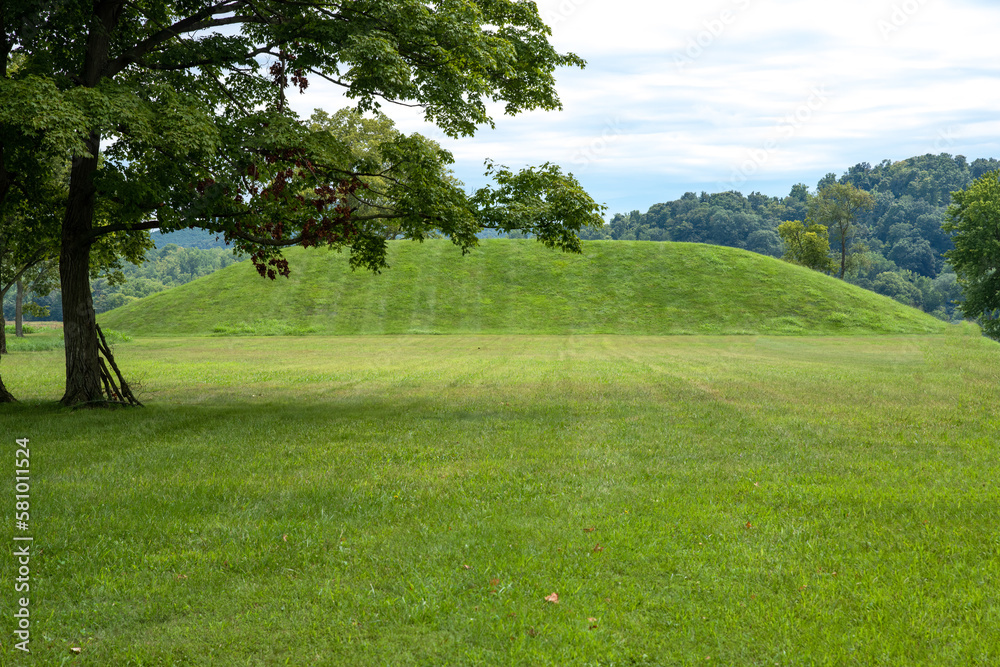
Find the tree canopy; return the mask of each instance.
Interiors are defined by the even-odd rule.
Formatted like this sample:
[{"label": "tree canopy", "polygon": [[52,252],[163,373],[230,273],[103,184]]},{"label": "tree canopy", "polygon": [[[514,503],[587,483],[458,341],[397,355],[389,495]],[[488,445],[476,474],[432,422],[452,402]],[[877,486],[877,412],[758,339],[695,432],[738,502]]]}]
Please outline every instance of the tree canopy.
[{"label": "tree canopy", "polygon": [[303,0],[150,1],[136,4],[118,0],[17,1],[4,3],[0,16],[5,64],[0,81],[0,210],[6,210],[11,183],[25,183],[48,162],[70,160],[68,192],[58,226],[67,372],[66,404],[103,400],[90,282],[92,251],[100,240],[116,234],[123,244],[142,243],[147,229],[202,228],[219,234],[250,256],[261,274],[273,278],[290,270],[280,251],[283,247],[324,245],[349,250],[351,265],[377,271],[385,267],[386,224],[415,241],[440,232],[468,251],[482,229],[529,232],[548,246],[579,252],[578,230],[599,222],[601,209],[570,175],[549,164],[515,173],[499,165],[487,167],[498,183],[469,195],[450,174],[451,154],[419,135],[406,136],[383,124],[374,132],[360,124],[368,142],[359,152],[356,135],[308,123],[290,109],[286,96],[321,79],[342,90],[358,113],[377,112],[384,103],[416,106],[449,136],[472,135],[480,127],[494,124],[487,104],[500,101],[505,114],[560,107],[553,74],[559,66],[584,66],[578,55],[557,53],[534,3],[504,0],[428,3],[416,0]]},{"label": "tree canopy", "polygon": [[816,270],[826,272],[831,271],[835,268],[830,254],[829,235],[826,227],[818,224],[810,224],[808,228],[800,221],[787,221],[778,226],[778,232],[784,242],[785,250],[784,259],[791,262]]},{"label": "tree canopy", "polygon": [[848,258],[856,251],[854,240],[858,233],[856,221],[858,214],[874,207],[874,199],[871,194],[848,183],[839,183],[835,181],[821,187],[817,195],[810,200],[808,218],[813,223],[827,226],[839,247],[840,261],[839,277],[844,278],[848,268]]},{"label": "tree canopy", "polygon": [[966,189],[952,193],[953,204],[948,208],[944,230],[950,234],[955,247],[946,254],[948,261],[954,268],[965,297],[961,307],[965,314],[980,321],[985,332],[992,337],[1000,339],[1000,172],[992,171],[979,178]]}]

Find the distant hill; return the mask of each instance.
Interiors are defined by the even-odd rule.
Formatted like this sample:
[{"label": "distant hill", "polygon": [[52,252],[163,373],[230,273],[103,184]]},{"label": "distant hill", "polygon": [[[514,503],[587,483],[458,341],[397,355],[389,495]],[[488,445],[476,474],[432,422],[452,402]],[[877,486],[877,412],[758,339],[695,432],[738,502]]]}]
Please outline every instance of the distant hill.
[{"label": "distant hill", "polygon": [[184,229],[164,234],[157,230],[150,233],[151,238],[158,250],[169,244],[174,244],[181,247],[202,249],[221,248],[229,247],[222,239],[215,234],[201,229]]},{"label": "distant hill", "polygon": [[390,242],[389,269],[379,275],[349,271],[346,255],[316,249],[287,251],[292,277],[271,281],[260,278],[249,261],[232,265],[203,278],[142,299],[99,316],[102,326],[140,335],[281,334],[429,334],[433,333],[616,334],[649,335],[682,334],[897,334],[941,332],[949,325],[911,307],[813,271],[745,250],[687,243],[585,242],[583,256],[549,251],[533,240],[487,239],[467,257],[448,241]]},{"label": "distant hill", "polygon": [[[940,227],[952,192],[966,188],[973,180],[1000,167],[998,159],[981,158],[970,161],[963,156],[946,154],[917,156],[896,162],[885,160],[878,164],[858,163],[839,176],[830,172],[816,184],[816,190],[834,182],[849,183],[874,195],[875,207],[858,215],[859,238],[869,249],[862,269],[848,276],[848,281],[920,308],[943,319],[960,318],[954,302],[962,297],[953,273],[944,261],[944,255],[953,245]],[[679,199],[652,205],[646,212],[617,213],[603,229],[585,231],[586,238],[599,239],[697,242],[741,248],[780,258],[784,249],[776,230],[783,220],[805,220],[810,187],[800,182],[784,197],[766,196],[757,192],[687,193]]]}]

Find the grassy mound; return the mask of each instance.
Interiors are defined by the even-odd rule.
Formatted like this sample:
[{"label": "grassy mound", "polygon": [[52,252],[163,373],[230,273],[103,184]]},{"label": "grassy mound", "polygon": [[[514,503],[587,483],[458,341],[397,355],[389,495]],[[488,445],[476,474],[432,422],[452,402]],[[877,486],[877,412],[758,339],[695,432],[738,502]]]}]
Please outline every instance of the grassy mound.
[{"label": "grassy mound", "polygon": [[696,244],[637,242],[585,242],[583,256],[549,251],[534,241],[488,240],[466,257],[450,241],[390,242],[389,269],[379,275],[349,271],[346,255],[323,250],[289,250],[292,278],[272,281],[259,278],[249,261],[101,315],[102,326],[140,335],[452,334],[457,333],[520,334],[621,334],[644,335],[699,334],[900,334],[941,332],[947,325],[920,311],[830,277],[768,257],[736,249]]}]

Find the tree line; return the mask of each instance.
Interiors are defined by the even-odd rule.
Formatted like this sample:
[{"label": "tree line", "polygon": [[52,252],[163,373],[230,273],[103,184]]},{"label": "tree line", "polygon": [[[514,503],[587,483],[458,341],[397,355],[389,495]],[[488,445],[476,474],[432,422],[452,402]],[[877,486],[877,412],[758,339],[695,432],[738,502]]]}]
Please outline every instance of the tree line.
[{"label": "tree line", "polygon": [[[181,285],[243,260],[245,257],[235,256],[231,249],[222,247],[184,247],[171,243],[147,251],[143,261],[138,264],[126,263],[116,273],[106,274],[91,280],[95,313],[100,314],[158,292]],[[55,262],[51,262],[42,274],[46,280],[32,282],[24,286],[21,313],[36,321],[62,321],[62,303]],[[19,321],[16,295],[12,289],[4,300],[4,319],[15,322]],[[176,239],[184,244],[194,239]]]},{"label": "tree line", "polygon": [[[832,172],[821,178],[812,192],[807,184],[797,183],[785,197],[766,196],[758,192],[685,193],[680,199],[653,205],[645,212],[616,213],[605,227],[584,231],[583,238],[694,242],[736,247],[775,257],[786,256],[788,245],[779,230],[784,223],[801,222],[804,234],[818,223],[834,247],[842,241],[851,254],[836,248],[837,266],[813,266],[842,277],[847,281],[915,306],[946,320],[961,319],[962,292],[956,274],[944,256],[955,247],[950,234],[942,228],[953,192],[962,191],[985,175],[1000,168],[1000,159],[968,159],[944,153],[919,156],[896,162],[885,160],[877,165],[858,163],[838,177]],[[818,210],[817,195],[833,186],[848,186],[868,194],[872,200],[854,213],[850,239],[818,221],[831,219]]]}]

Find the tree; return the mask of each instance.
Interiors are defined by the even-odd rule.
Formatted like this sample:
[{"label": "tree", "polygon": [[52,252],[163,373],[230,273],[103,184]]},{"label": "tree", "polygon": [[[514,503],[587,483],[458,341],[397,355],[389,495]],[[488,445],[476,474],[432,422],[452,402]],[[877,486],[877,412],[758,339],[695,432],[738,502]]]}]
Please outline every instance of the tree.
[{"label": "tree", "polygon": [[397,226],[400,235],[417,241],[440,232],[468,252],[483,229],[527,232],[547,246],[579,253],[578,229],[601,222],[601,210],[572,177],[551,164],[515,173],[500,165],[487,168],[498,184],[468,196],[450,175],[451,155],[423,138],[391,132],[369,153],[380,160],[360,159],[347,140],[330,131],[313,129],[288,107],[286,93],[319,77],[341,88],[359,113],[378,111],[382,102],[417,106],[449,136],[472,136],[479,125],[492,125],[486,102],[504,102],[505,113],[561,108],[552,76],[559,66],[584,66],[578,55],[556,53],[534,3],[506,0],[427,3],[420,0],[309,0],[293,3],[282,0],[152,0],[138,4],[119,0],[66,0],[60,3],[20,0],[3,8],[3,58],[14,51],[25,59],[15,77],[3,72],[0,94],[16,103],[0,114],[0,132],[20,145],[33,141],[72,157],[68,197],[60,227],[60,266],[66,358],[64,405],[104,401],[89,274],[97,241],[115,233],[136,248],[149,229],[202,228],[221,235],[250,257],[263,277],[290,273],[280,249],[295,245],[349,249],[351,266],[378,271],[386,267],[386,224]]},{"label": "tree", "polygon": [[943,230],[950,235],[955,247],[944,255],[954,269],[965,299],[959,306],[965,316],[978,319],[987,335],[1000,340],[1000,171],[991,171],[978,178],[966,189],[952,193],[952,203],[947,210]]},{"label": "tree", "polygon": [[23,318],[25,311],[33,317],[44,317],[49,315],[48,309],[25,299],[45,297],[56,289],[58,281],[58,262],[53,258],[36,266],[17,281],[15,303],[15,337],[23,337]]},{"label": "tree", "polygon": [[[0,355],[7,354],[6,335],[6,322],[3,314],[2,303],[5,296],[12,287],[19,285],[22,277],[32,269],[44,263],[51,255],[53,244],[47,244],[32,234],[35,230],[18,218],[11,206],[6,210],[0,207]],[[0,375],[0,403],[14,402],[15,398],[5,386]],[[4,175],[0,174],[0,186]]]},{"label": "tree", "polygon": [[[44,213],[35,212],[33,216],[28,215],[27,202],[22,201],[0,209],[0,304],[11,289],[16,286],[20,293],[23,278],[30,275],[33,283],[36,271],[52,261],[58,244],[55,239],[46,235],[46,230],[51,229],[51,225],[45,225]],[[0,354],[7,354],[6,342],[5,318],[0,307]],[[10,197],[11,202],[16,198]]]},{"label": "tree", "polygon": [[[0,305],[10,289],[16,286],[20,289],[22,275],[45,258],[22,260],[16,256],[14,251],[10,249],[9,241],[0,234]],[[6,318],[0,306],[0,354],[7,354],[6,335]]]},{"label": "tree", "polygon": [[[322,110],[315,110],[309,121],[310,130],[317,132],[328,132],[350,150],[349,162],[355,171],[379,174],[390,171],[393,166],[382,153],[381,146],[397,139],[400,135],[391,119],[378,112],[373,118],[367,118],[350,108],[344,108],[331,115]],[[390,185],[385,177],[374,175],[364,179],[365,187],[348,195],[348,203],[355,211],[355,215],[370,216],[383,208],[391,208],[392,204],[385,194]],[[381,229],[375,232],[387,240],[405,237],[403,227],[396,220],[388,219],[381,223]],[[425,142],[434,150],[440,150],[440,145],[425,137],[414,137]],[[372,229],[376,231],[377,225],[372,223]]]},{"label": "tree", "polygon": [[829,255],[830,251],[828,230],[824,225],[812,224],[807,227],[800,221],[787,221],[778,226],[778,232],[785,244],[784,260],[819,271],[834,271],[834,266],[832,260]]},{"label": "tree", "polygon": [[782,241],[778,233],[769,229],[759,229],[747,235],[746,244],[746,249],[758,253],[775,257],[780,257],[782,254]]},{"label": "tree", "polygon": [[935,275],[935,264],[934,255],[929,243],[923,238],[909,236],[900,239],[894,244],[887,257],[900,267],[928,277]]},{"label": "tree", "polygon": [[793,186],[789,194],[782,202],[785,209],[781,219],[785,221],[806,219],[807,215],[810,196],[807,185],[799,183]]},{"label": "tree", "polygon": [[840,269],[839,276],[842,280],[848,268],[849,256],[854,252],[859,252],[864,248],[859,244],[851,243],[857,232],[855,220],[859,212],[871,209],[874,205],[874,199],[871,194],[846,183],[827,182],[810,202],[808,220],[814,223],[825,224],[840,247]]},{"label": "tree", "polygon": [[903,270],[884,272],[878,275],[875,279],[872,287],[873,291],[890,297],[909,306],[919,307],[922,303],[922,294],[920,290],[912,281],[915,276],[911,272]]}]

